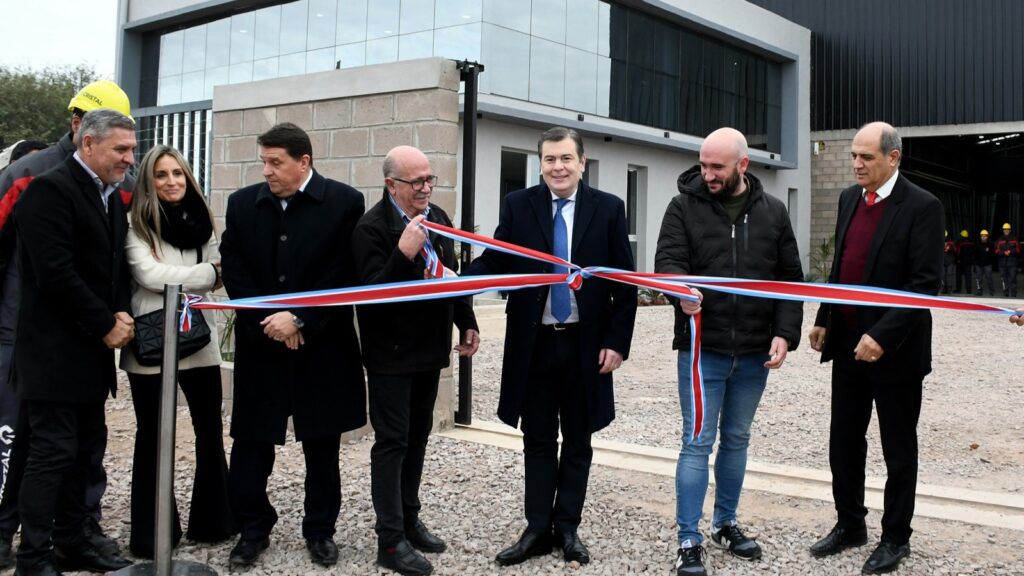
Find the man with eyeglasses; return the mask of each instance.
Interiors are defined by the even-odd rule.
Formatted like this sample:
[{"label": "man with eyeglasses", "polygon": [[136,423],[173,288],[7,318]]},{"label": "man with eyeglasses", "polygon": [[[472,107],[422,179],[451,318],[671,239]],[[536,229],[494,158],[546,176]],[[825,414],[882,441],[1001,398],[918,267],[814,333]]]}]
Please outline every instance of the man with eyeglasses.
[{"label": "man with eyeglasses", "polygon": [[[473,356],[479,345],[479,332],[469,297],[357,306],[363,357],[368,376],[369,414],[376,438],[371,451],[371,487],[378,540],[377,564],[405,575],[430,575],[433,566],[420,552],[443,553],[446,543],[430,532],[420,520],[419,487],[441,370],[451,363],[452,322],[460,328],[460,344],[455,347],[460,356]],[[421,224],[425,220],[452,227],[448,214],[429,201],[437,181],[427,157],[417,148],[399,145],[388,153],[383,164],[385,187],[382,199],[361,218],[353,234],[354,259],[359,278],[365,285],[437,278],[452,273],[457,264],[453,240],[429,233]]]}]

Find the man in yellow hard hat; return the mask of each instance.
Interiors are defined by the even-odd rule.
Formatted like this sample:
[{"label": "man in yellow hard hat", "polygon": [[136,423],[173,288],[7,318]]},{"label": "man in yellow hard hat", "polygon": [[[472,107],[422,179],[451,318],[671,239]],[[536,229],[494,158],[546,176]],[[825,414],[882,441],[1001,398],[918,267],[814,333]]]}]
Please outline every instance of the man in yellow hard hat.
[{"label": "man in yellow hard hat", "polygon": [[1004,223],[1002,227],[1003,235],[997,242],[995,247],[997,260],[1001,276],[1004,297],[1017,297],[1017,284],[1016,280],[1018,261],[1021,251],[1020,243],[1012,233],[1012,226],[1008,223]]},{"label": "man in yellow hard hat", "polygon": [[960,239],[957,244],[957,277],[958,291],[969,295],[972,293],[973,281],[973,270],[975,262],[975,243],[970,237],[969,232],[965,229],[960,230]]},{"label": "man in yellow hard hat", "polygon": [[993,287],[992,276],[992,271],[995,260],[995,250],[994,245],[990,240],[990,236],[987,229],[982,229],[979,235],[979,241],[976,247],[975,254],[975,264],[974,275],[976,279],[977,287],[976,294],[980,296],[986,293],[989,297],[995,295]]},{"label": "man in yellow hard hat", "polygon": [[[100,80],[89,84],[77,92],[69,102],[70,130],[57,142],[43,150],[22,158],[9,166],[0,179],[0,430],[14,431],[0,435],[0,485],[3,489],[0,505],[0,568],[13,566],[12,539],[20,523],[17,512],[17,503],[24,463],[24,444],[19,439],[25,430],[19,426],[20,403],[17,399],[9,376],[17,318],[21,297],[13,223],[8,222],[20,195],[35,177],[61,164],[75,152],[79,128],[82,118],[87,112],[102,108],[112,109],[130,118],[130,102],[123,90],[115,82]],[[90,545],[112,555],[119,551],[116,542],[106,537],[99,526],[101,499],[106,487],[106,477],[102,462],[107,443],[104,435],[102,444],[91,447],[92,463],[87,484],[85,531]],[[119,187],[121,200],[127,205],[135,180],[127,175]]]}]

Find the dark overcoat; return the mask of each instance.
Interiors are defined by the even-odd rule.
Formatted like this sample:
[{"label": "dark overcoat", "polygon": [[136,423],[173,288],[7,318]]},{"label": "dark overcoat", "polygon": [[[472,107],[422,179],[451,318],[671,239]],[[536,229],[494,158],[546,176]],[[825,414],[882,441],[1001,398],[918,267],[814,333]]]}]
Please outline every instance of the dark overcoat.
[{"label": "dark overcoat", "polygon": [[[871,243],[860,284],[932,295],[938,294],[942,267],[943,207],[936,197],[899,175]],[[932,318],[928,310],[863,305],[857,312],[858,327],[848,327],[858,334],[869,334],[885,352],[878,362],[866,365],[873,377],[882,381],[912,379],[919,380],[931,371]],[[836,228],[835,252],[829,282],[838,283],[842,252],[848,228],[858,203],[862,201],[862,187],[855,185],[844,190],[840,196]],[[837,320],[837,305],[823,303],[818,311],[814,325],[827,328],[821,362],[831,361],[837,354],[834,324]]]},{"label": "dark overcoat", "polygon": [[128,227],[125,209],[116,192],[110,196],[105,210],[97,185],[72,155],[56,167],[32,180],[16,205],[15,214],[21,283],[21,302],[14,363],[19,394],[23,400],[70,402],[103,402],[109,393],[116,393],[114,351],[104,344],[103,339],[115,325],[114,313],[130,309],[129,273],[124,253],[125,240]]},{"label": "dark overcoat", "polygon": [[[612,374],[599,374],[598,356],[602,348],[613,349],[628,358],[637,304],[637,291],[635,286],[590,277],[575,293],[579,316],[580,358],[591,431],[601,430],[615,418]],[[634,262],[628,238],[623,201],[619,197],[589,187],[581,181],[578,187],[570,252],[573,263],[583,267],[600,266],[634,270]],[[509,293],[506,309],[507,320],[498,415],[504,423],[516,427],[522,412],[536,334],[540,326],[549,288],[545,286],[517,290]],[[553,221],[551,193],[545,183],[537,186],[509,193],[501,207],[498,227],[493,235],[496,239],[552,254]],[[491,250],[487,250],[469,266],[468,274],[532,274],[553,272],[552,265]]]},{"label": "dark overcoat", "polygon": [[[366,424],[365,386],[351,306],[290,309],[303,323],[304,345],[294,351],[264,335],[260,321],[279,310],[269,309],[238,311],[235,330],[235,364],[231,437],[284,444],[288,416],[292,416],[296,440],[332,436]],[[224,287],[232,299],[353,286],[355,280],[351,249],[351,235],[364,210],[364,195],[348,185],[324,178],[315,171],[305,190],[295,195],[285,211],[265,183],[249,186],[229,195],[225,230],[220,244]]]}]

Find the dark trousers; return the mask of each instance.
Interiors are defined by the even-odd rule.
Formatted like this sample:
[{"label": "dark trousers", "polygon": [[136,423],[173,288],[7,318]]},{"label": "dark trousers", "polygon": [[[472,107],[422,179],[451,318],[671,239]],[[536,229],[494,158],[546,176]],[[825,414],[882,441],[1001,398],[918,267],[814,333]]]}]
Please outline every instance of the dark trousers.
[{"label": "dark trousers", "polygon": [[[563,331],[544,326],[539,329],[530,366],[527,392],[523,406],[521,428],[523,433],[525,476],[525,513],[529,532],[546,532],[553,527],[560,532],[573,532],[580,525],[593,453],[587,407],[586,391],[582,379],[578,326],[572,324]],[[562,434],[561,454],[558,445],[559,427]]]},{"label": "dark trousers", "polygon": [[[232,445],[228,484],[231,509],[243,540],[255,540],[268,536],[276,523],[278,516],[267,495],[267,485],[275,460],[275,447],[273,443],[253,440],[235,438]],[[340,435],[336,436],[306,439],[302,443],[306,469],[305,483],[304,516],[302,526],[303,536],[309,540],[318,540],[332,537],[336,531],[335,526],[340,509],[340,482],[339,461]]]},{"label": "dark trousers", "polygon": [[1009,258],[1005,257],[1000,260],[999,265],[1003,289],[1003,296],[1008,297],[1017,297],[1017,285],[1016,281],[1017,269],[1017,262],[1016,258]]},{"label": "dark trousers", "polygon": [[[852,351],[836,358],[833,363],[830,444],[829,458],[833,480],[833,493],[839,526],[852,530],[864,527],[867,510],[864,504],[865,469],[867,449],[866,432],[871,418],[873,402],[878,418],[882,448],[887,471],[884,493],[884,510],[882,518],[882,540],[899,545],[908,542],[912,532],[911,523],[914,511],[918,465],[917,427],[922,401],[922,379],[879,381],[875,367],[853,360]],[[847,337],[838,350],[853,350],[859,337]]]},{"label": "dark trousers", "polygon": [[375,434],[375,440],[371,452],[371,488],[373,505],[377,518],[375,527],[380,547],[392,546],[405,539],[405,527],[416,523],[421,506],[419,495],[425,451],[432,425],[434,405],[438,391],[439,369],[402,375],[368,374],[369,415]]},{"label": "dark trousers", "polygon": [[[179,371],[178,382],[187,400],[195,438],[195,474],[189,511],[188,538],[195,541],[216,542],[227,538],[234,533],[233,519],[228,503],[228,470],[224,451],[221,412],[222,395],[220,369],[217,365]],[[160,393],[162,375],[145,375],[128,373],[137,423],[132,472],[130,549],[135,556],[152,557],[155,534]],[[180,518],[175,501],[173,524],[175,545],[182,535]]]},{"label": "dark trousers", "polygon": [[93,450],[100,445],[105,446],[104,402],[72,403],[29,401],[24,403],[31,435],[28,444],[28,453],[19,498],[19,513],[22,524],[22,535],[17,559],[19,566],[32,566],[52,559],[52,544],[73,548],[83,544],[85,535],[83,529],[85,484]]},{"label": "dark trousers", "polygon": [[993,287],[992,276],[992,265],[978,266],[977,264],[974,268],[974,273],[977,283],[977,294],[981,295],[987,291],[988,296],[994,296],[995,294]]}]

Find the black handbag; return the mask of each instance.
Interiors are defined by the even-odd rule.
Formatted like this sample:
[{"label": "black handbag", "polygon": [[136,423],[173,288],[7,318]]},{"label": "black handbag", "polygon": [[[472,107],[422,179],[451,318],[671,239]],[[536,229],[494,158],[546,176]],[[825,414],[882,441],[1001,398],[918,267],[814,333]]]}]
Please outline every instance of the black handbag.
[{"label": "black handbag", "polygon": [[[164,308],[134,317],[135,337],[131,343],[136,358],[141,366],[157,366],[162,363],[163,349]],[[198,310],[193,310],[191,316],[190,330],[186,333],[179,332],[178,343],[178,359],[187,357],[197,352],[208,345],[211,341],[211,330],[202,312]],[[197,252],[197,263],[201,262],[201,248]]]}]

